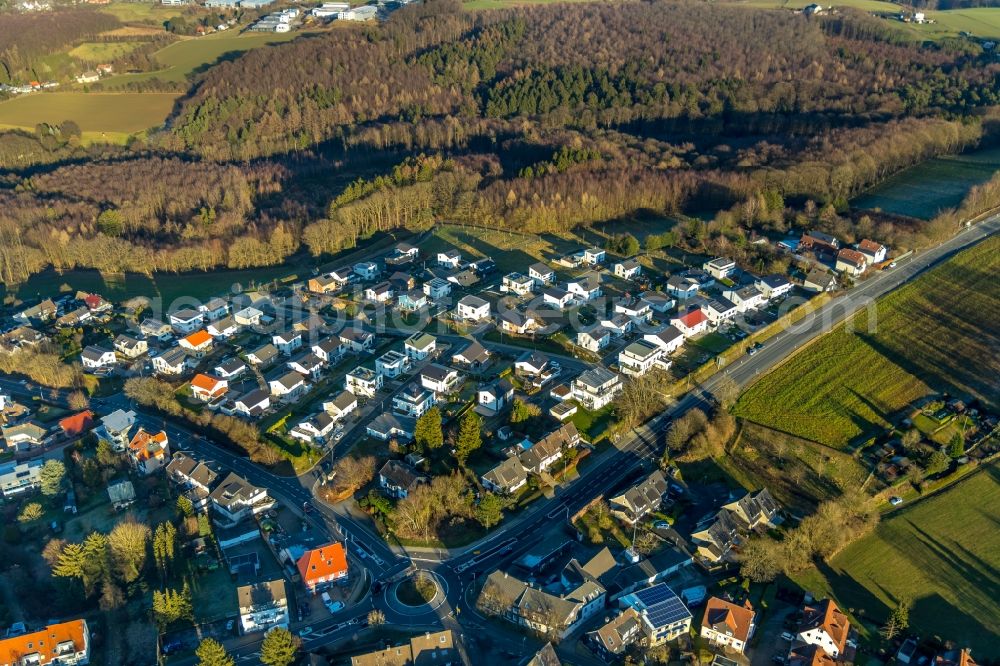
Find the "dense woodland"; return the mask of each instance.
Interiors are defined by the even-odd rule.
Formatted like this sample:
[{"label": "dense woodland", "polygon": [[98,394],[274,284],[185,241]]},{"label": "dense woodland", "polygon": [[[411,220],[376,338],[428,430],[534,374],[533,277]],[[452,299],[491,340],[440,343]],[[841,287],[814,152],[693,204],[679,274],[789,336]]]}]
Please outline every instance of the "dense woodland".
[{"label": "dense woodland", "polygon": [[[1000,101],[1000,64],[972,43],[923,45],[907,40],[890,23],[852,12],[821,19],[780,11],[659,0],[610,4],[561,5],[466,13],[455,0],[433,0],[398,12],[386,23],[352,27],[250,52],[201,74],[162,132],[121,150],[83,149],[70,128],[39,127],[35,136],[16,135],[17,149],[0,148],[0,220],[0,279],[17,282],[48,265],[138,272],[272,265],[301,250],[320,257],[392,228],[424,229],[440,219],[526,231],[551,232],[641,213],[678,216],[709,211],[719,213],[709,225],[679,226],[676,242],[703,250],[744,246],[751,229],[820,226],[850,237],[861,220],[846,215],[848,199],[898,170],[937,155],[958,152],[995,135],[991,108]],[[866,219],[864,226],[895,246],[917,246],[947,229],[906,220]]]}]

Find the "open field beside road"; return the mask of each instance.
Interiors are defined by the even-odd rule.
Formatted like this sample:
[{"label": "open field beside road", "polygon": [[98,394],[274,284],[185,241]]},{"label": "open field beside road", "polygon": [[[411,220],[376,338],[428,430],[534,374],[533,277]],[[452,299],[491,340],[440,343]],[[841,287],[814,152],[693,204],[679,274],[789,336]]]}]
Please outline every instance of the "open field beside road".
[{"label": "open field beside road", "polygon": [[909,598],[913,601],[910,617],[910,629],[923,637],[937,636],[971,648],[978,659],[995,659],[1000,656],[1000,636],[996,631],[996,618],[1000,617],[1000,601],[996,594],[1000,581],[1000,466],[992,464],[950,488],[914,506],[895,512],[871,534],[852,544],[834,558],[832,564],[822,570],[815,568],[797,580],[805,589],[821,596],[832,592],[841,606],[850,609],[864,609],[867,617],[879,625],[900,599]]},{"label": "open field beside road", "polygon": [[112,141],[162,124],[172,108],[177,97],[177,93],[119,93],[47,92],[25,95],[0,103],[0,127],[24,129],[31,132],[38,123],[58,124],[66,120],[75,120],[85,134],[85,139]]},{"label": "open field beside road", "polygon": [[1000,238],[993,237],[960,254],[876,303],[871,312],[861,311],[850,326],[842,324],[753,385],[740,398],[734,408],[735,415],[801,437],[842,449],[859,443],[889,424],[893,415],[914,400],[936,390],[979,397],[995,405],[1000,397],[995,379],[1000,373],[1000,361],[995,352],[1000,342],[1000,320],[994,315],[1000,308],[1000,282],[995,277],[1000,264]]}]

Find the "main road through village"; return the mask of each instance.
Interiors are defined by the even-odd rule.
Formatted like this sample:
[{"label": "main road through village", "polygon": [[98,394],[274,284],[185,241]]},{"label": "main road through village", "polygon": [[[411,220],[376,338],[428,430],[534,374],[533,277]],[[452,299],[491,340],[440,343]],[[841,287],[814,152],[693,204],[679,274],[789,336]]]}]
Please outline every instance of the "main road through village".
[{"label": "main road through village", "polygon": [[[456,550],[390,547],[366,518],[350,511],[348,504],[328,505],[314,494],[319,476],[312,470],[297,477],[277,476],[243,457],[212,443],[180,422],[167,422],[159,416],[137,409],[123,393],[94,401],[94,408],[104,413],[120,408],[136,410],[141,425],[166,429],[173,448],[224,464],[254,484],[266,488],[275,499],[297,511],[308,501],[316,510],[304,515],[313,525],[344,539],[357,562],[363,563],[371,583],[378,582],[378,594],[370,587],[361,601],[323,621],[311,623],[304,647],[313,649],[350,640],[358,631],[357,622],[375,607],[383,612],[387,623],[416,631],[442,626],[461,631],[460,647],[466,657],[477,649],[476,642],[486,640],[495,654],[521,655],[526,649],[523,635],[504,631],[478,617],[471,594],[476,576],[482,576],[537,543],[553,530],[564,529],[566,518],[643,468],[652,470],[662,450],[662,437],[671,420],[691,409],[712,402],[712,391],[727,377],[742,388],[851,315],[960,250],[980,242],[1000,229],[1000,215],[963,230],[943,244],[900,261],[898,266],[870,277],[770,339],[758,353],[724,366],[658,416],[623,437],[584,468],[576,481],[557,491],[553,497],[536,501],[527,511],[510,518],[485,539]],[[394,592],[398,581],[419,571],[434,578],[439,590],[433,602],[415,609],[397,602]],[[241,663],[256,663],[261,639],[251,635],[234,641],[229,647]],[[16,380],[1,378],[0,388],[15,395],[32,398],[38,394]],[[357,425],[327,457],[336,459],[360,433]],[[44,400],[65,404],[66,394],[44,390]],[[602,663],[586,655],[572,651],[573,663]],[[297,631],[308,623],[292,623]]]}]

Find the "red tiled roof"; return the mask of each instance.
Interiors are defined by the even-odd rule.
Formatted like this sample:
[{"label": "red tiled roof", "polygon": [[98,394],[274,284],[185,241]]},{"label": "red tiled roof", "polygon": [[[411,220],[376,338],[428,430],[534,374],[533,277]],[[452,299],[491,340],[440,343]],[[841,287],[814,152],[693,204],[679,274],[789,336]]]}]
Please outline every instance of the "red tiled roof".
[{"label": "red tiled roof", "polygon": [[884,249],[882,245],[876,242],[869,239],[864,239],[858,243],[858,249],[867,251],[871,253],[875,253]]},{"label": "red tiled roof", "polygon": [[678,318],[680,322],[684,324],[688,328],[692,328],[703,322],[707,321],[707,316],[699,309],[695,309]]},{"label": "red tiled roof", "polygon": [[729,629],[733,638],[745,643],[748,639],[755,614],[751,607],[737,605],[716,597],[711,597],[706,604],[705,612],[702,623],[702,627],[714,628],[724,624]]},{"label": "red tiled roof", "polygon": [[217,390],[222,383],[222,380],[210,376],[199,372],[190,382],[192,387],[211,393]]},{"label": "red tiled roof", "polygon": [[65,418],[59,420],[59,426],[67,436],[72,436],[79,435],[89,430],[93,424],[93,414],[89,409]]},{"label": "red tiled roof", "polygon": [[841,261],[852,264],[858,267],[866,265],[867,259],[862,253],[852,249],[842,249],[837,256],[838,261]]},{"label": "red tiled roof", "polygon": [[326,579],[346,573],[348,568],[345,549],[341,543],[331,543],[316,549],[306,551],[298,561],[297,567],[304,582],[308,583],[322,579]]},{"label": "red tiled roof", "polygon": [[832,639],[841,655],[844,651],[850,628],[850,622],[832,599],[827,599],[814,606],[806,606],[803,610],[803,629],[819,628],[826,632]]},{"label": "red tiled roof", "polygon": [[212,340],[211,335],[206,330],[202,329],[187,336],[184,340],[192,347],[198,347]]},{"label": "red tiled roof", "polygon": [[141,428],[129,443],[129,447],[138,459],[143,460],[151,458],[160,458],[166,455],[167,434],[163,431],[156,433],[150,433]]},{"label": "red tiled roof", "polygon": [[87,636],[87,626],[83,619],[51,625],[41,630],[15,637],[0,640],[0,664],[19,664],[24,657],[37,653],[39,658],[35,663],[41,666],[52,663],[57,657],[56,651],[58,644],[72,640],[75,652],[83,652]]}]

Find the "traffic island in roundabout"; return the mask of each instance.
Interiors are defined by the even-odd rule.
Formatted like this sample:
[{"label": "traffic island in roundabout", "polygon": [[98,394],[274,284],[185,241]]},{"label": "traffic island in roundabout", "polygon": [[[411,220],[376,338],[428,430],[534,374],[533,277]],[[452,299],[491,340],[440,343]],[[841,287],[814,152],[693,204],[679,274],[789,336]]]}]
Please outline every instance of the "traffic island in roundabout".
[{"label": "traffic island in roundabout", "polygon": [[386,596],[391,606],[397,611],[409,615],[426,613],[434,610],[444,603],[447,597],[447,583],[434,572],[426,571],[417,571],[412,575],[392,585]]}]

